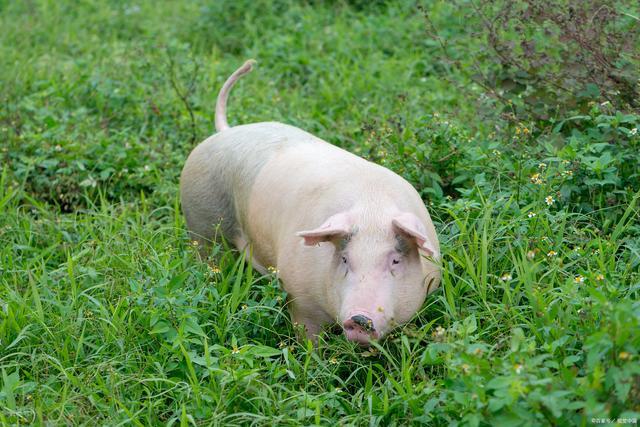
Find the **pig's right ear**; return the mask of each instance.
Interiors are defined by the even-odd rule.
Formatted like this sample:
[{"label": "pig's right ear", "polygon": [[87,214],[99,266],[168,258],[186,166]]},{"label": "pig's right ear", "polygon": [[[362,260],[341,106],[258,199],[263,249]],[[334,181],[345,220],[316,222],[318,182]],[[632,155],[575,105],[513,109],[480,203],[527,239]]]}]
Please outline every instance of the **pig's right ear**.
[{"label": "pig's right ear", "polygon": [[304,244],[308,246],[313,246],[322,242],[331,241],[335,239],[345,237],[350,234],[351,227],[351,223],[347,214],[345,213],[339,213],[330,217],[321,225],[316,229],[297,232],[296,235],[302,237],[304,240]]}]

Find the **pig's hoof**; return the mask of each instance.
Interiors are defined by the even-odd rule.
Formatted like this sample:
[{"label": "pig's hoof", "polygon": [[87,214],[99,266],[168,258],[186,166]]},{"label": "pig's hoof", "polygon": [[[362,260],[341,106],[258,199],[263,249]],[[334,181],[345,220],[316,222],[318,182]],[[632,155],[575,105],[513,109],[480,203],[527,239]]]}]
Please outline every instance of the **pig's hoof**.
[{"label": "pig's hoof", "polygon": [[348,340],[356,342],[361,345],[368,345],[371,339],[378,339],[378,334],[374,327],[373,322],[371,319],[363,315],[355,315],[344,322],[343,327],[346,336]]}]

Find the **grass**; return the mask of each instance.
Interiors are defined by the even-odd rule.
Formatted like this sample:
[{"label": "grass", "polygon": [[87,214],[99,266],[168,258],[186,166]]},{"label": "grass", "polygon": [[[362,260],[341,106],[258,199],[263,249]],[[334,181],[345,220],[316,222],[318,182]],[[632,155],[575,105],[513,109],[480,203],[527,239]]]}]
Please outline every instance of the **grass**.
[{"label": "grass", "polygon": [[[525,123],[511,128],[496,112],[477,103],[483,91],[466,75],[437,61],[438,43],[426,36],[424,19],[413,3],[260,1],[254,2],[18,2],[0,2],[2,101],[0,113],[0,424],[360,425],[551,425],[586,424],[593,418],[638,418],[640,411],[640,303],[640,245],[638,163],[634,163],[640,118],[594,106],[570,132],[524,132]],[[431,210],[443,250],[443,282],[413,321],[370,349],[362,349],[327,331],[316,348],[296,338],[276,276],[262,277],[235,252],[219,244],[205,263],[188,239],[178,201],[178,175],[189,150],[212,132],[215,94],[226,76],[249,56],[258,59],[259,67],[234,90],[229,113],[230,123],[276,120],[294,124],[401,173],[417,187]],[[448,39],[474,43],[461,12],[446,1],[429,3],[432,20]]]}]

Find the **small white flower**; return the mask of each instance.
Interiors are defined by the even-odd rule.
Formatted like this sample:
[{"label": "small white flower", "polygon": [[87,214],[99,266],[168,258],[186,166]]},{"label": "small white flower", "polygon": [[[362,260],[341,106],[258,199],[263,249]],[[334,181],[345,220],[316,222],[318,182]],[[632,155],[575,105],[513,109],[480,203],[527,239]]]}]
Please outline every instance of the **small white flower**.
[{"label": "small white flower", "polygon": [[439,326],[432,332],[432,336],[436,339],[441,339],[445,336],[446,332],[446,330],[440,326]]},{"label": "small white flower", "polygon": [[508,273],[504,273],[500,278],[500,280],[504,282],[512,280],[512,275]]},{"label": "small white flower", "polygon": [[545,199],[545,203],[549,206],[553,205],[555,201],[555,199],[551,196],[547,196]]},{"label": "small white flower", "polygon": [[140,6],[134,4],[134,5],[129,6],[124,9],[124,14],[127,15],[133,15],[139,13],[141,9]]},{"label": "small white flower", "polygon": [[634,128],[630,130],[629,134],[633,136],[637,134],[638,129],[636,128]]},{"label": "small white flower", "polygon": [[536,213],[534,212],[529,212],[527,216],[529,217],[527,218],[532,218],[536,216]]}]

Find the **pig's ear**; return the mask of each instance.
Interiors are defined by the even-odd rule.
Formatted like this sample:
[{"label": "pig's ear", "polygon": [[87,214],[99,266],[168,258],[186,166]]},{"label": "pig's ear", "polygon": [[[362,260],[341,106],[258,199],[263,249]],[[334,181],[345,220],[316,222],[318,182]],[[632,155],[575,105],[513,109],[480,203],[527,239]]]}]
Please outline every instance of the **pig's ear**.
[{"label": "pig's ear", "polygon": [[425,227],[420,219],[416,215],[406,212],[397,216],[392,220],[392,224],[396,230],[414,239],[419,249],[423,250],[427,255],[432,257],[439,253],[427,236]]},{"label": "pig's ear", "polygon": [[337,238],[349,236],[352,225],[346,213],[339,213],[330,217],[321,225],[316,229],[297,232],[296,235],[304,238],[304,244],[308,246],[313,246],[322,242],[331,241]]}]

